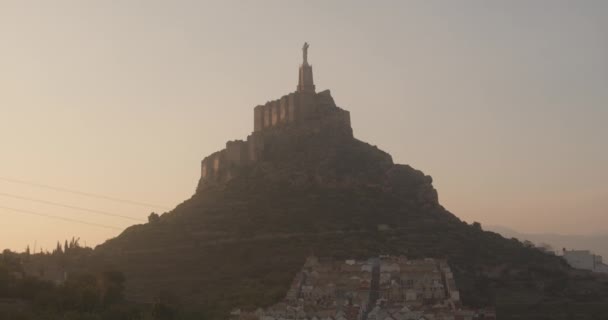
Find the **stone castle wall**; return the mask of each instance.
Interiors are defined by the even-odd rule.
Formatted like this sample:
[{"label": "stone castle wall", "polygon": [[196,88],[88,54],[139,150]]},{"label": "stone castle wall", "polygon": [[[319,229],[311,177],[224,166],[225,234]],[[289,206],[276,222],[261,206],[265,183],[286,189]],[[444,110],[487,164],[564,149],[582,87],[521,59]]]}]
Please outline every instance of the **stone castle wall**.
[{"label": "stone castle wall", "polygon": [[247,137],[246,141],[241,140],[227,141],[225,149],[214,153],[203,159],[201,163],[201,178],[207,181],[226,181],[233,177],[237,169],[242,166],[258,160],[263,150],[263,139],[261,135],[255,133]]},{"label": "stone castle wall", "polygon": [[326,129],[342,130],[352,134],[350,124],[350,113],[336,106],[330,92],[327,90],[319,93],[309,92],[293,92],[276,100],[270,101],[263,105],[259,105],[254,108],[254,132],[248,136],[246,141],[240,140],[226,142],[226,148],[210,155],[201,162],[201,178],[206,181],[214,181],[218,182],[230,180],[239,168],[250,163],[262,160],[264,148],[264,137],[266,132],[271,130],[276,134],[281,128],[296,127],[316,132]]},{"label": "stone castle wall", "polygon": [[254,132],[259,132],[271,128],[288,124],[300,123],[326,116],[334,120],[340,119],[339,122],[347,124],[350,128],[350,117],[347,111],[337,108],[328,90],[319,93],[303,92],[294,92],[279,99],[270,101],[263,105],[259,105],[254,108]]},{"label": "stone castle wall", "polygon": [[249,146],[248,141],[238,140],[233,141],[226,142],[226,148],[210,155],[203,160],[201,164],[201,177],[206,180],[223,180],[226,178],[231,176],[234,168],[244,165],[251,161]]},{"label": "stone castle wall", "polygon": [[268,128],[274,127],[280,125],[294,122],[296,118],[295,114],[300,101],[300,94],[295,92],[278,99],[270,101],[263,105],[259,105],[254,108],[254,132],[258,132]]},{"label": "stone castle wall", "polygon": [[240,140],[231,141],[227,142],[225,152],[225,160],[228,165],[242,165],[247,163],[249,159],[248,148],[247,142]]}]

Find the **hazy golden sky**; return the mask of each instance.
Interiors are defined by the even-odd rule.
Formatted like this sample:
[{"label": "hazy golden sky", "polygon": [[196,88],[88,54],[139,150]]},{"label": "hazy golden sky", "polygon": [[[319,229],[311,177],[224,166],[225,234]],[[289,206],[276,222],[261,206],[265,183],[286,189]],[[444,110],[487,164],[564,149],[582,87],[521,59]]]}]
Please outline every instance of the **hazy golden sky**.
[{"label": "hazy golden sky", "polygon": [[75,235],[93,246],[121,231],[54,219],[6,209],[10,208],[123,228],[135,221],[33,202],[33,198],[143,219],[152,211],[165,211],[10,182],[15,179],[172,207],[193,194],[200,172],[200,159],[224,146],[226,140],[244,138],[253,128],[253,106],[295,90],[302,42],[310,42],[309,56],[318,90],[331,89],[338,105],[350,111],[355,136],[392,154],[396,162],[409,164],[433,176],[442,204],[465,221],[510,227],[525,232],[591,233],[608,230],[608,1],[148,1],[0,1],[0,248],[24,249],[27,244],[52,249],[55,242]]}]

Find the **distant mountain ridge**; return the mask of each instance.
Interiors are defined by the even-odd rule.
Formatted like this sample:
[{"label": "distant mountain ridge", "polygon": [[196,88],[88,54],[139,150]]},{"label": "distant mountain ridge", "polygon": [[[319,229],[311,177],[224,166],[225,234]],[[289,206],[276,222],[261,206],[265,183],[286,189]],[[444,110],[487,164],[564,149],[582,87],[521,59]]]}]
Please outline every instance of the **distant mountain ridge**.
[{"label": "distant mountain ridge", "polygon": [[527,240],[531,241],[537,244],[542,243],[550,244],[556,251],[561,251],[563,247],[570,250],[574,249],[579,250],[589,250],[604,257],[605,260],[608,260],[608,233],[603,234],[577,235],[569,235],[546,233],[533,234],[527,233],[522,233],[507,227],[501,226],[485,226],[486,229],[500,234],[507,238],[511,238],[514,237],[522,241]]}]

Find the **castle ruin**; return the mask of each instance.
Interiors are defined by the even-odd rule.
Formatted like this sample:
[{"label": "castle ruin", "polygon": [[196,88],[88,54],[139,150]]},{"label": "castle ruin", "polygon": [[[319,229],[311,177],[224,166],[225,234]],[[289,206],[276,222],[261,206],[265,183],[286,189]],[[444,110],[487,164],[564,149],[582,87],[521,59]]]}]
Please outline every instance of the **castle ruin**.
[{"label": "castle ruin", "polygon": [[336,106],[329,90],[317,93],[314,86],[312,67],[308,62],[308,42],[303,45],[303,61],[299,68],[299,77],[296,91],[288,94],[278,99],[267,102],[254,108],[254,131],[244,140],[227,141],[225,149],[214,153],[203,159],[201,165],[201,177],[203,182],[221,182],[231,180],[238,168],[255,162],[264,160],[264,144],[269,134],[280,134],[287,129],[295,129],[310,132],[318,132],[328,129],[346,132],[352,135],[350,123],[350,113]]}]

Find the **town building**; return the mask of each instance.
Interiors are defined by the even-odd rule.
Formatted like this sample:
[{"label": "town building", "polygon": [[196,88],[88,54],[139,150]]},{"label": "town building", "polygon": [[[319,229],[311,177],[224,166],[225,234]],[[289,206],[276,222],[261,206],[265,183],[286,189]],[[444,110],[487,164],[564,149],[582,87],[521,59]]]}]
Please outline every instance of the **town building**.
[{"label": "town building", "polygon": [[410,320],[496,319],[495,311],[488,309],[473,310],[462,306],[459,293],[451,270],[446,260],[429,258],[412,260],[405,257],[384,256],[362,260],[351,259],[342,261],[331,259],[320,259],[311,255],[306,261],[303,267],[294,279],[283,301],[268,308],[247,311],[236,309],[231,313],[231,317],[236,320],[256,319],[265,320]]},{"label": "town building", "polygon": [[608,265],[604,264],[602,256],[594,254],[588,250],[568,250],[564,248],[563,251],[563,257],[568,263],[571,267],[579,269],[588,270],[595,272],[604,273],[608,273]]}]

